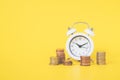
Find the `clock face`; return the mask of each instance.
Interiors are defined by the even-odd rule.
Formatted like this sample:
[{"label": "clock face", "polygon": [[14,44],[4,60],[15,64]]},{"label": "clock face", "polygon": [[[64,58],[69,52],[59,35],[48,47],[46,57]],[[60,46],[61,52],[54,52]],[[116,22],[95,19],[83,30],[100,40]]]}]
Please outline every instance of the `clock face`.
[{"label": "clock face", "polygon": [[91,39],[88,35],[80,33],[75,33],[77,34],[73,34],[72,37],[71,35],[67,42],[66,47],[68,54],[73,58],[77,60],[80,60],[80,56],[90,56],[92,52],[94,47],[93,44],[92,40]]},{"label": "clock face", "polygon": [[86,37],[79,35],[80,36],[76,36],[72,39],[71,40],[69,46],[69,48],[71,52],[73,55],[78,57],[81,56],[86,56],[89,52],[91,47],[91,43],[90,42]]}]

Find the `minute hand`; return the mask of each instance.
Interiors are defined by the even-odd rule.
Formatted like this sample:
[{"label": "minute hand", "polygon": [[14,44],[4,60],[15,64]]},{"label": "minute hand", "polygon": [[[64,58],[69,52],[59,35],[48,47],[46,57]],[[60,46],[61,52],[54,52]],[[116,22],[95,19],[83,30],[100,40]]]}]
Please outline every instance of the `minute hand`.
[{"label": "minute hand", "polygon": [[81,45],[79,46],[81,47],[85,45],[89,43],[85,43]]}]

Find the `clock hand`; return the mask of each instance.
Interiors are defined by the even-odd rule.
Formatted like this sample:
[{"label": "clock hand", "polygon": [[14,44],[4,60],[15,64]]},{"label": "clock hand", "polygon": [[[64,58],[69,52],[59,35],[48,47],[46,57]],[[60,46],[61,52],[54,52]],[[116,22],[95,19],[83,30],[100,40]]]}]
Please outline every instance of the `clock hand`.
[{"label": "clock hand", "polygon": [[80,48],[82,46],[77,43],[74,43]]},{"label": "clock hand", "polygon": [[81,46],[81,47],[89,43],[85,43],[79,46]]},{"label": "clock hand", "polygon": [[85,45],[88,43],[85,43],[81,45],[78,44],[78,43],[74,43],[80,48]]}]

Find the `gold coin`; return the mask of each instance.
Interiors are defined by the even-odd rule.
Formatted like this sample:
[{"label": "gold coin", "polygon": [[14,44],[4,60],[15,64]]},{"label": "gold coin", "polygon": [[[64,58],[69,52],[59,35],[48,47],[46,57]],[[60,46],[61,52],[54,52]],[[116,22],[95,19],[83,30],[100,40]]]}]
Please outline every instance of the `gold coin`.
[{"label": "gold coin", "polygon": [[90,57],[91,56],[80,56],[81,59],[80,64],[82,66],[90,66],[90,60],[91,62]]},{"label": "gold coin", "polygon": [[57,65],[58,64],[58,60],[57,57],[52,57],[54,56],[50,57],[50,65]]},{"label": "gold coin", "polygon": [[97,62],[97,64],[102,65],[106,64],[106,58],[105,60],[106,53],[104,52],[97,52],[96,58]]},{"label": "gold coin", "polygon": [[64,52],[64,49],[56,49],[56,52]]}]

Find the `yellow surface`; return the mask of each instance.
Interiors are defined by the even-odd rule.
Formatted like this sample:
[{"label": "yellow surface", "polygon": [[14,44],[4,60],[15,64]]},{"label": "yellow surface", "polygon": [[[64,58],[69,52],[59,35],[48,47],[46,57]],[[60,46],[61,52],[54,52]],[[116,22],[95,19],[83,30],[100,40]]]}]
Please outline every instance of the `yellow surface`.
[{"label": "yellow surface", "polygon": [[[119,80],[120,78],[119,74],[120,72],[120,47],[120,34],[120,0],[58,0],[4,0],[0,0],[0,80],[115,80],[115,79]],[[94,51],[92,55],[92,59],[95,61],[95,57],[96,51],[106,51],[107,57],[107,65],[100,66],[95,64],[96,63],[92,63],[92,65],[88,67],[80,66],[78,61],[74,61],[74,65],[69,67],[61,65],[57,66],[49,66],[49,57],[51,56],[55,56],[55,52],[56,48],[64,48],[65,50],[65,45],[67,38],[66,34],[67,30],[67,28],[75,22],[77,22],[78,21],[85,21],[89,23],[94,29],[96,36],[92,38],[94,41],[95,47]],[[77,27],[81,25],[76,26],[76,27],[79,31],[83,31],[85,27]],[[67,51],[66,54],[67,56]]]}]

